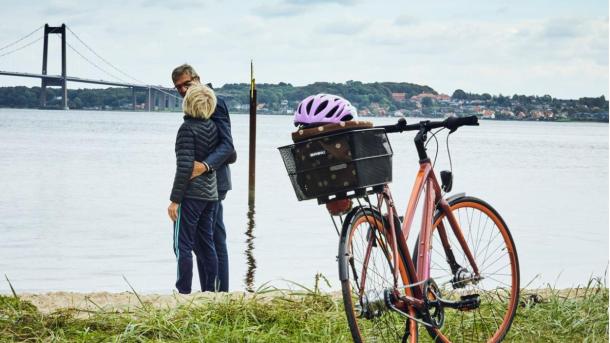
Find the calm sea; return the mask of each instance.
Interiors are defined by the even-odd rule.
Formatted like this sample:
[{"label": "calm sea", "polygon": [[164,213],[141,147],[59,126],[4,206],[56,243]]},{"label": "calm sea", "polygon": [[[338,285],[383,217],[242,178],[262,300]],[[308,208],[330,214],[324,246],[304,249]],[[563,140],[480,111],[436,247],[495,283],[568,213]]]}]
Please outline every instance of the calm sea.
[{"label": "calm sea", "polygon": [[[0,274],[6,274],[18,292],[64,291],[128,291],[123,275],[138,291],[170,293],[173,287],[176,266],[172,248],[172,226],[166,212],[174,169],[174,138],[182,119],[179,113],[147,113],[25,110],[0,109]],[[608,125],[601,123],[563,123],[483,121],[479,127],[464,127],[449,139],[455,179],[453,193],[462,192],[485,199],[503,215],[515,239],[521,265],[522,285],[568,287],[584,283],[592,276],[603,276],[608,264]],[[263,116],[258,117],[257,184],[253,239],[247,242],[248,116],[232,115],[233,133],[239,161],[232,166],[233,188],[224,204],[230,254],[231,290],[246,289],[246,274],[252,275],[254,288],[266,283],[282,287],[290,285],[287,280],[312,286],[316,273],[323,273],[329,280],[333,289],[339,288],[336,260],[338,238],[324,208],[311,201],[297,202],[276,147],[290,143],[291,117]],[[395,155],[393,191],[398,207],[403,211],[418,167],[412,133],[390,136]],[[444,138],[440,136],[437,169],[449,168]],[[0,294],[9,292],[8,284],[0,280]],[[396,119],[375,119],[376,124],[391,123]],[[256,265],[255,270],[247,263],[248,255]]]}]

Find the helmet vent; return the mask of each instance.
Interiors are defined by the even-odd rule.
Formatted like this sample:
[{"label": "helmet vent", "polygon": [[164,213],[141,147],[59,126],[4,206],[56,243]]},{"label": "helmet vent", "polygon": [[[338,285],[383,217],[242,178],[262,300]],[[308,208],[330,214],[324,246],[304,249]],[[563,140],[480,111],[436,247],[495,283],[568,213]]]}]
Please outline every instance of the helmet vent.
[{"label": "helmet vent", "polygon": [[325,100],[318,106],[314,115],[318,115],[321,112],[326,108],[328,104],[328,100]]},{"label": "helmet vent", "polygon": [[311,99],[306,106],[306,112],[309,113],[310,113],[312,105],[313,105],[314,99]]},{"label": "helmet vent", "polygon": [[329,118],[335,117],[334,116],[336,113],[339,107],[340,106],[335,106],[329,113],[324,117]]}]

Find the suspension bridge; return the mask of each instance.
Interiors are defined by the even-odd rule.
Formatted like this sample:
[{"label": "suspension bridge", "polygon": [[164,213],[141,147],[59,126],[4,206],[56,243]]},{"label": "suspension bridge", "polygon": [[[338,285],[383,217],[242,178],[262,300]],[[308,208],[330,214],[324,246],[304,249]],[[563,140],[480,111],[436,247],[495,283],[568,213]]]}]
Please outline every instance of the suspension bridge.
[{"label": "suspension bridge", "polygon": [[[47,108],[47,87],[56,86],[61,87],[61,97],[60,108],[69,110],[67,83],[71,82],[131,88],[132,98],[132,109],[136,110],[137,106],[136,99],[136,92],[146,92],[146,101],[143,108],[148,111],[157,110],[173,110],[179,108],[181,100],[176,91],[172,88],[147,84],[130,75],[117,67],[99,54],[79,37],[71,28],[64,24],[54,27],[46,24],[6,45],[0,47],[0,63],[2,58],[13,54],[43,40],[42,59],[42,69],[40,74],[14,71],[0,70],[0,75],[15,77],[36,78],[41,79],[40,108]],[[74,53],[96,69],[109,76],[110,80],[99,80],[67,75],[67,67],[66,48],[70,48]],[[51,76],[47,73],[49,45],[49,35],[61,35],[61,74]],[[86,50],[101,62],[95,63],[92,58],[87,58],[86,53],[76,48],[74,42],[66,40],[68,31]]]}]

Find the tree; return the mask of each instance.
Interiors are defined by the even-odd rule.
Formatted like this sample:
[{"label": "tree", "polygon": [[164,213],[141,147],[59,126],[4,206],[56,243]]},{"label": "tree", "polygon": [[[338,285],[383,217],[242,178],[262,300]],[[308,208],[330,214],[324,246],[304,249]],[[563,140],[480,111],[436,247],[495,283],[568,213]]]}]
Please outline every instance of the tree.
[{"label": "tree", "polygon": [[468,96],[463,90],[459,89],[455,90],[452,96],[453,99],[460,100],[464,100],[468,98]]},{"label": "tree", "polygon": [[421,101],[423,107],[432,107],[433,105],[433,103],[432,98],[428,97],[423,97]]}]

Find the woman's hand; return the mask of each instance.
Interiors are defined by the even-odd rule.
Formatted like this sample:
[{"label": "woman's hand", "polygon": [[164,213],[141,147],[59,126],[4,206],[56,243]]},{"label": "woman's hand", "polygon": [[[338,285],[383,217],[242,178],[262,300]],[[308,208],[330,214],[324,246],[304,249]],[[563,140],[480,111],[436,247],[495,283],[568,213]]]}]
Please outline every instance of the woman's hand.
[{"label": "woman's hand", "polygon": [[179,204],[174,202],[171,202],[168,208],[168,214],[171,220],[175,222],[177,221],[178,215],[178,210]]},{"label": "woman's hand", "polygon": [[207,166],[203,163],[196,161],[195,160],[192,173],[190,179],[192,179],[205,173],[208,171]]}]

